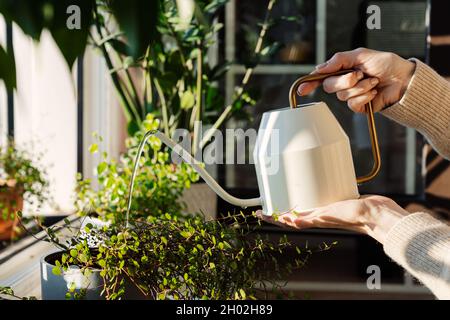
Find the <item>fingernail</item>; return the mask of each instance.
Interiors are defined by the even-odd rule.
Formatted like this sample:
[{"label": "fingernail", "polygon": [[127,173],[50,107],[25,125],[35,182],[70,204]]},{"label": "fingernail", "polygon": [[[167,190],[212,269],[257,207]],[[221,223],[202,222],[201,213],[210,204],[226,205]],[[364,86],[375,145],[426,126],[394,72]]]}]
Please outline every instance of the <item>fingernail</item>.
[{"label": "fingernail", "polygon": [[324,68],[328,63],[329,62],[325,62],[321,64],[320,64],[315,67],[317,70]]},{"label": "fingernail", "polygon": [[357,79],[360,80],[364,77],[364,75],[362,71],[358,71],[357,74]]},{"label": "fingernail", "polygon": [[372,90],[371,93],[372,95],[376,95],[377,94],[377,90]]},{"label": "fingernail", "polygon": [[379,82],[378,78],[372,78],[370,81],[371,85],[375,85],[379,83]]},{"label": "fingernail", "polygon": [[304,93],[304,85],[300,85],[297,90],[298,95],[302,96]]}]

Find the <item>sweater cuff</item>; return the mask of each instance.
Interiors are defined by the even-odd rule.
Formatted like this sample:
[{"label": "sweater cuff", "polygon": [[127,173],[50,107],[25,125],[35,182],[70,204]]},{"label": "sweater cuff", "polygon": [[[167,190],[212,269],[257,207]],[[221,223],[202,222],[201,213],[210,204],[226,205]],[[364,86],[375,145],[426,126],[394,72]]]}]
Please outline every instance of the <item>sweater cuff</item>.
[{"label": "sweater cuff", "polygon": [[450,83],[421,61],[416,59],[412,59],[416,64],[416,69],[405,93],[399,102],[381,111],[382,114],[395,121],[405,126],[417,129],[421,133],[426,137],[434,148],[444,156],[450,156],[450,145],[446,143],[445,137],[450,137]]},{"label": "sweater cuff", "polygon": [[[419,212],[407,216],[403,218],[396,224],[389,231],[384,244],[384,249],[387,255],[406,269],[417,278],[426,279],[425,283],[429,288],[433,289],[440,285],[437,283],[448,281],[448,261],[450,257],[450,227],[444,223],[428,214]],[[449,297],[449,292],[446,292],[444,296]],[[434,293],[439,297],[439,291]]]}]

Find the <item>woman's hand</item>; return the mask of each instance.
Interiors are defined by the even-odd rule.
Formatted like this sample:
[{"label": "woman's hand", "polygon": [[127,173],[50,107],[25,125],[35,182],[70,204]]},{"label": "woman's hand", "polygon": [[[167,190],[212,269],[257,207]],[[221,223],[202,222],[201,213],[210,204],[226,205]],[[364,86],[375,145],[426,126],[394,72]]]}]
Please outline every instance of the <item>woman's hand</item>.
[{"label": "woman's hand", "polygon": [[[330,77],[322,81],[324,89],[327,93],[335,93],[340,101],[347,101],[349,107],[356,112],[365,112],[364,105],[371,101],[373,105],[374,111],[380,111],[385,107],[393,104],[399,101],[402,97],[410,81],[415,69],[415,63],[404,59],[393,53],[377,51],[363,48],[350,51],[337,53],[328,61],[321,65],[317,66],[313,73],[318,73],[322,74],[335,72],[344,69],[355,69],[355,72],[340,76]],[[320,81],[316,81],[302,84],[298,90],[298,95],[307,95],[320,85]]]},{"label": "woman's hand", "polygon": [[261,211],[257,212],[258,217],[264,221],[284,227],[291,227],[296,229],[317,228],[331,228],[349,230],[369,235],[381,243],[384,243],[386,236],[389,231],[398,221],[409,213],[392,200],[386,197],[373,195],[369,196],[364,196],[356,200],[350,200],[339,202],[323,207],[317,209],[312,212],[304,214],[300,214],[293,212],[283,214],[275,217],[271,216],[264,216]]}]

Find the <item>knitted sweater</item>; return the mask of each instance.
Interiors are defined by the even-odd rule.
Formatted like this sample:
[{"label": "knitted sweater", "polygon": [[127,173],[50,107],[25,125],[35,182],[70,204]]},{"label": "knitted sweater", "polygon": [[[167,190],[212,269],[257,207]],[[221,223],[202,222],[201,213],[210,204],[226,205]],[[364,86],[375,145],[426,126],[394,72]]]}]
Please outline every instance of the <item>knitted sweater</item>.
[{"label": "knitted sweater", "polygon": [[[389,231],[384,244],[385,253],[398,263],[430,289],[439,299],[450,299],[450,226],[426,213],[416,212],[403,218]],[[382,111],[382,114],[403,125],[414,128],[425,136],[432,146],[445,158],[450,159],[450,83],[440,76],[429,67],[418,60],[414,60],[416,64],[416,70],[404,95],[398,103]]]}]

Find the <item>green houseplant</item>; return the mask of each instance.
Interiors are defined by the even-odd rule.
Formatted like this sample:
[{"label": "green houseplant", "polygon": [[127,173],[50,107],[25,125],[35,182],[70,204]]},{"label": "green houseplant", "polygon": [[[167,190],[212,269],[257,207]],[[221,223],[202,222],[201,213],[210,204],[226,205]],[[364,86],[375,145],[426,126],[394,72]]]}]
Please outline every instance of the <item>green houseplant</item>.
[{"label": "green houseplant", "polygon": [[[176,165],[169,162],[169,152],[162,148],[161,142],[156,138],[150,140],[144,151],[146,156],[141,157],[140,168],[137,174],[132,206],[130,214],[133,219],[157,216],[167,213],[174,215],[181,215],[186,206],[180,199],[184,190],[189,188],[193,182],[198,181],[198,176],[188,164],[182,163]],[[106,153],[102,153],[102,160],[96,168],[96,179],[98,183],[98,188],[93,188],[91,179],[84,179],[80,176],[78,181],[76,205],[80,214],[95,214],[106,220],[116,223],[123,221],[127,207],[128,191],[131,176],[137,152],[136,148],[146,131],[159,128],[159,122],[152,114],[148,114],[143,122],[140,130],[126,140],[127,150],[118,160],[108,158]],[[91,152],[96,153],[98,148],[97,143],[90,146]]]},{"label": "green houseplant", "polygon": [[25,151],[15,146],[13,142],[9,141],[7,145],[0,149],[0,240],[7,240],[12,239],[17,231],[17,217],[16,212],[22,210],[23,202],[25,200],[39,208],[40,205],[49,198],[48,189],[48,182],[46,178],[45,170],[38,165],[39,159],[39,155],[34,158]]},{"label": "green houseplant", "polygon": [[[5,1],[0,4],[0,11],[8,21],[13,21],[35,40],[39,40],[42,30],[48,29],[70,66],[89,44],[98,49],[107,64],[110,76],[128,123],[128,131],[130,138],[141,129],[148,113],[152,114],[160,120],[160,130],[171,136],[177,128],[189,129],[192,144],[191,153],[201,151],[212,138],[208,133],[203,137],[197,122],[218,129],[233,115],[247,115],[245,106],[255,104],[247,88],[255,67],[261,59],[273,53],[278,47],[278,43],[266,43],[265,37],[270,27],[276,23],[276,19],[271,18],[271,12],[277,0],[268,0],[266,13],[249,59],[240,85],[236,87],[232,101],[226,106],[219,85],[231,66],[232,61],[211,61],[208,53],[215,43],[222,26],[217,19],[228,0],[177,1],[173,0],[141,1],[133,0],[124,5],[123,1],[111,0],[81,1],[77,3],[81,11],[80,29],[68,29],[66,25],[68,14],[64,11],[70,5],[70,1],[36,0],[31,3],[25,2]],[[216,199],[203,185],[196,185],[189,191],[195,195],[185,198]],[[213,210],[214,206],[207,199],[205,205],[197,206],[190,201],[188,207],[192,210]],[[7,63],[5,57],[4,69],[0,68],[0,73],[14,63]],[[13,61],[11,50],[3,54]],[[29,12],[28,20],[24,18],[23,12]]]},{"label": "green houseplant", "polygon": [[[210,140],[210,136],[202,137],[196,122],[218,129],[233,115],[244,115],[246,111],[244,107],[255,103],[247,88],[255,67],[261,59],[274,53],[279,43],[266,43],[264,39],[270,27],[276,23],[276,19],[271,19],[271,13],[276,1],[272,0],[267,1],[267,10],[258,35],[253,51],[248,53],[248,63],[240,85],[236,87],[232,101],[226,106],[219,87],[219,81],[224,79],[234,61],[211,61],[208,53],[215,44],[223,25],[217,22],[217,18],[228,0],[193,1],[189,0],[184,1],[184,6],[178,6],[179,1],[163,0],[157,25],[157,32],[152,44],[146,48],[145,54],[136,58],[129,55],[128,38],[122,31],[109,23],[114,15],[114,11],[107,6],[95,8],[94,12],[95,32],[90,33],[90,38],[95,46],[100,50],[110,70],[111,76],[129,123],[128,127],[130,134],[136,131],[147,113],[154,113],[161,121],[161,130],[170,137],[176,128],[188,129],[192,136],[192,154],[204,147]],[[188,14],[181,11],[183,7]]]},{"label": "green houseplant", "polygon": [[[182,1],[170,0],[141,1],[133,0],[126,2],[114,0],[81,0],[76,3],[77,9],[71,17],[67,11],[72,4],[71,0],[45,0],[25,1],[5,0],[0,3],[0,12],[8,23],[15,22],[24,32],[38,42],[44,29],[50,32],[70,67],[78,56],[82,55],[88,43],[98,48],[105,60],[127,120],[130,136],[138,130],[147,113],[153,113],[161,119],[161,129],[169,136],[175,128],[187,128],[193,133],[193,153],[208,142],[211,137],[205,136],[200,142],[200,133],[194,122],[201,121],[219,129],[231,115],[244,111],[243,106],[255,103],[246,88],[255,67],[262,57],[272,54],[279,43],[265,43],[264,39],[268,29],[277,21],[269,16],[277,0],[268,0],[266,13],[253,52],[249,52],[248,63],[241,84],[236,88],[233,100],[229,105],[225,105],[217,83],[230,68],[232,61],[210,62],[207,54],[222,26],[216,19],[228,0],[186,0]],[[0,77],[9,89],[15,88],[14,51],[0,48]],[[68,28],[68,19],[76,19],[78,14],[79,19],[77,27]]]},{"label": "green houseplant", "polygon": [[[134,221],[127,227],[123,224],[104,226],[97,226],[90,223],[85,224],[79,229],[74,229],[74,236],[61,240],[51,228],[47,229],[48,239],[61,249],[59,253],[50,255],[44,265],[47,269],[47,276],[42,280],[44,284],[43,296],[55,299],[105,298],[110,299],[138,298],[155,299],[251,299],[262,298],[281,289],[278,281],[283,281],[290,272],[302,266],[314,251],[328,250],[330,247],[326,245],[313,250],[295,246],[284,236],[274,240],[252,232],[258,229],[259,223],[251,224],[244,215],[230,216],[220,221],[215,220],[207,221],[201,216],[177,217],[167,214],[142,221]],[[55,287],[48,284],[49,274],[60,278],[58,294],[54,294]],[[290,258],[287,263],[279,263],[279,257],[290,253]],[[77,266],[75,277],[73,266]]]}]

